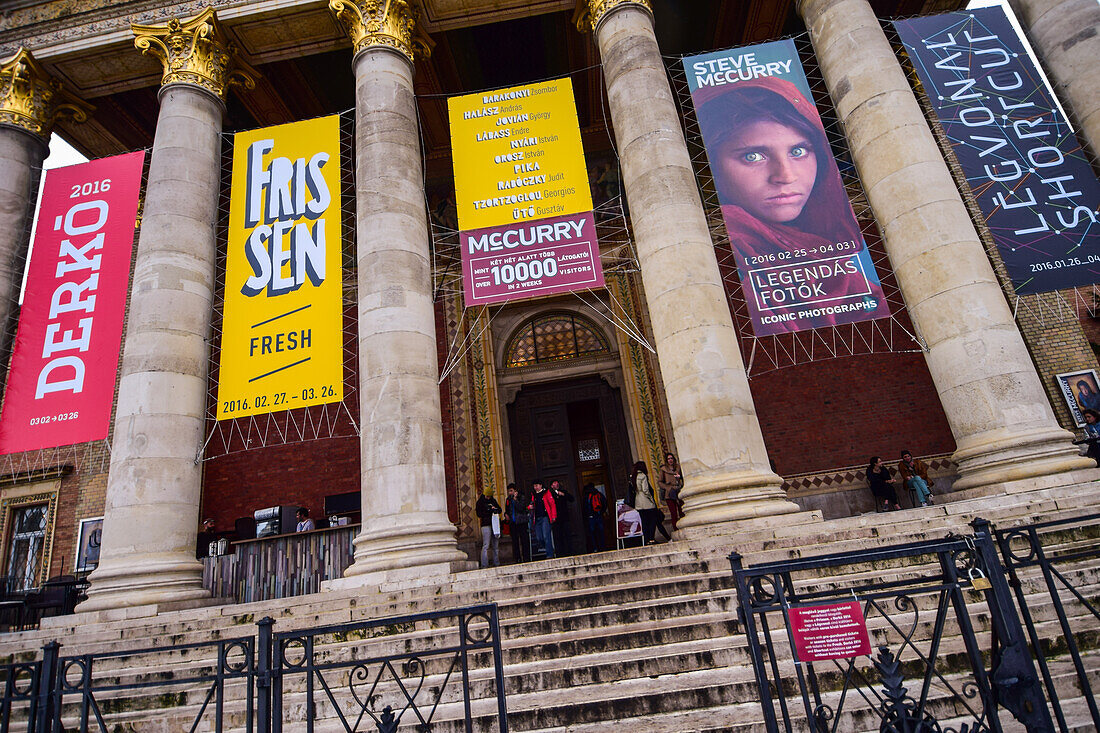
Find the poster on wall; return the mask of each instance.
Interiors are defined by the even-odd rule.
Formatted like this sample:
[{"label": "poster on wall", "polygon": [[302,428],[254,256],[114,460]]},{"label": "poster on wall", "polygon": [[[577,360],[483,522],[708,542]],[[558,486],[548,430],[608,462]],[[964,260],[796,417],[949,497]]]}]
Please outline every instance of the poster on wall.
[{"label": "poster on wall", "polygon": [[105,439],[108,432],[120,353],[136,219],[145,154],[141,151],[46,171],[35,236],[17,330],[0,427],[0,452],[5,454]]},{"label": "poster on wall", "polygon": [[341,401],[343,397],[341,174],[338,115],[235,134],[221,348],[218,381],[217,420],[223,420]]},{"label": "poster on wall", "polygon": [[1001,6],[894,22],[895,26],[976,199],[1018,294],[1039,293],[1100,282],[1100,229],[1097,225],[1100,186],[1077,140],[1052,97]]},{"label": "poster on wall", "polygon": [[755,335],[764,336],[888,317],[890,313],[879,278],[844,187],[793,41],[785,40],[686,57],[682,59],[735,262]]},{"label": "poster on wall", "polygon": [[80,520],[75,567],[76,572],[87,572],[96,568],[99,562],[101,545],[103,516]]},{"label": "poster on wall", "polygon": [[493,303],[604,286],[590,192],[571,80],[563,78],[528,85],[450,98],[448,102],[465,301],[467,306]]},{"label": "poster on wall", "polygon": [[1085,427],[1084,411],[1089,410],[1100,413],[1100,383],[1098,383],[1097,370],[1087,369],[1076,372],[1056,374],[1055,379],[1061,392],[1076,426]]}]

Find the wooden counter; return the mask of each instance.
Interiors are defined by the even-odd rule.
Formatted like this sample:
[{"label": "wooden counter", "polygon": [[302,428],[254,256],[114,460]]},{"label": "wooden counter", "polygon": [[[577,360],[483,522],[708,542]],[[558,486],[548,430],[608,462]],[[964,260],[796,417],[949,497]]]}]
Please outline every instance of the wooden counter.
[{"label": "wooden counter", "polygon": [[352,561],[352,541],[361,526],[354,524],[304,532],[272,536],[233,543],[230,554],[203,559],[203,585],[217,597],[231,597],[238,603],[295,596],[318,592],[322,581],[339,578]]}]

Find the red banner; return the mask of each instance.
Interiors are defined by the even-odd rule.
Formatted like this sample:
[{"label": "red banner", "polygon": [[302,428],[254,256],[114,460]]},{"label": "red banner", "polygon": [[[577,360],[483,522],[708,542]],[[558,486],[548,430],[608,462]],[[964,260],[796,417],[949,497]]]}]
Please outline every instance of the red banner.
[{"label": "red banner", "polygon": [[791,632],[795,645],[796,659],[801,662],[811,662],[855,657],[871,654],[871,646],[867,627],[859,602],[853,601],[847,603],[791,608],[787,611]]},{"label": "red banner", "polygon": [[0,425],[0,453],[11,453],[103,439],[107,436],[118,366],[144,152],[137,152],[47,171]]}]

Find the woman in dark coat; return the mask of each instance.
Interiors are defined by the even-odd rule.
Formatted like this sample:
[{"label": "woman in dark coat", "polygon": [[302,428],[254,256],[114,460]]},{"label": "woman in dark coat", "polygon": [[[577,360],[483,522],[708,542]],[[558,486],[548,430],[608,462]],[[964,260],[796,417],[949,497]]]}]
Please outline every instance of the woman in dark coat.
[{"label": "woman in dark coat", "polygon": [[871,490],[876,499],[876,503],[885,511],[889,511],[891,507],[897,511],[900,507],[889,470],[883,463],[880,457],[875,456],[870,459],[867,471],[868,482]]}]

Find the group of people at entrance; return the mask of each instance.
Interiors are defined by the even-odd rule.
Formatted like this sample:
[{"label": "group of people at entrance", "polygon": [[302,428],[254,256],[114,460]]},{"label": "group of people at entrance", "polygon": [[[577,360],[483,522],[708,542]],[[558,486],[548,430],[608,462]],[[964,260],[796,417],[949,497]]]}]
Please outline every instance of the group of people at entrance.
[{"label": "group of people at entrance", "polygon": [[[906,450],[901,453],[901,459],[897,465],[897,472],[904,486],[908,490],[913,507],[931,505],[933,496],[930,488],[927,466],[921,461],[913,457],[910,451]],[[901,509],[893,484],[894,480],[889,469],[878,455],[870,459],[867,471],[868,483],[876,502],[876,511],[889,511]]]},{"label": "group of people at entrance", "polygon": [[[532,481],[531,497],[523,497],[515,483],[509,483],[504,508],[499,504],[488,489],[479,497],[475,507],[481,530],[480,566],[499,566],[499,539],[504,523],[508,526],[514,562],[531,561],[533,546],[541,547],[547,559],[571,553],[571,536],[562,515],[576,499],[555,479],[546,487],[541,479]],[[643,544],[652,544],[658,530],[670,541],[671,537],[664,525],[664,514],[660,507],[663,502],[668,508],[672,518],[673,530],[682,514],[682,503],[678,497],[684,481],[674,454],[667,453],[655,487],[651,485],[645,463],[641,461],[634,464],[629,480],[625,504],[637,510],[641,519]],[[605,550],[605,521],[609,514],[608,498],[591,482],[583,487],[580,505],[588,545],[595,553]]]}]

